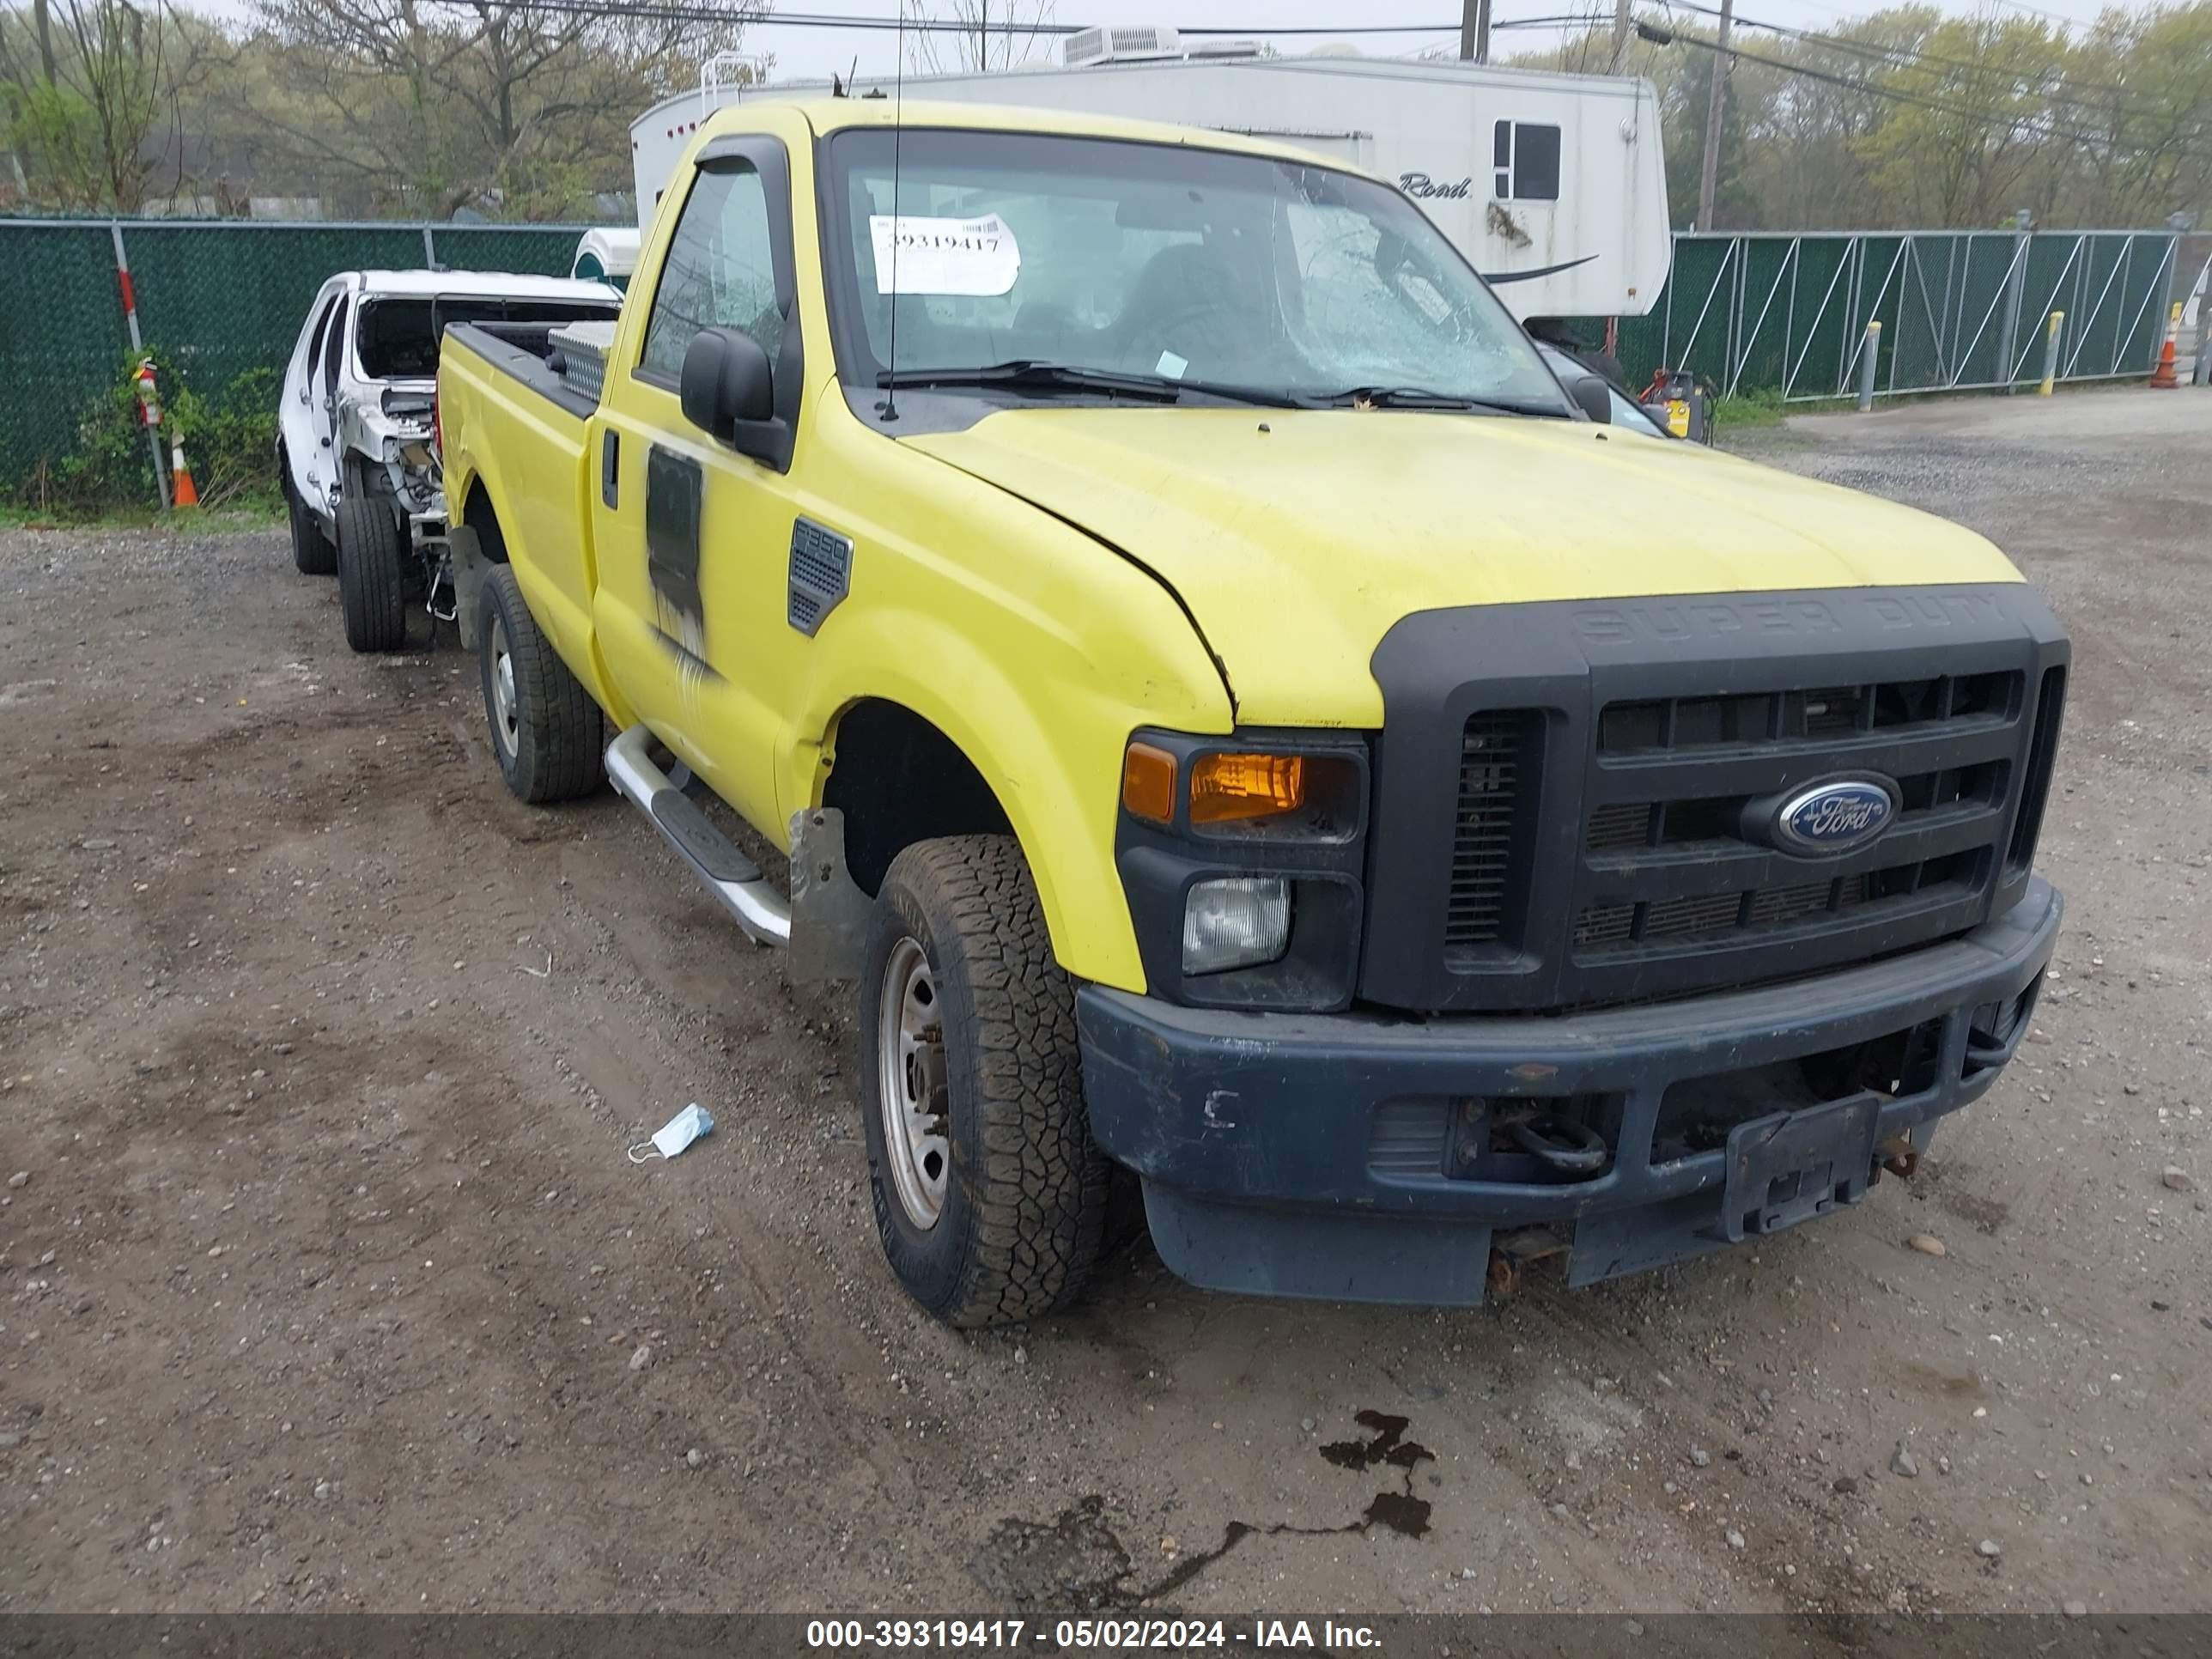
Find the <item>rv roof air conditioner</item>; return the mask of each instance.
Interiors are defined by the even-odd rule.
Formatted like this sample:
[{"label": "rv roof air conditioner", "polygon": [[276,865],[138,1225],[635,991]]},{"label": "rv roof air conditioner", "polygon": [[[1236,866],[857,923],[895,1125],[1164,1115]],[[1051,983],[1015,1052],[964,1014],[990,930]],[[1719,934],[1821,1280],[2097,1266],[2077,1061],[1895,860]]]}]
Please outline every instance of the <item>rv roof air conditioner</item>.
[{"label": "rv roof air conditioner", "polygon": [[1158,25],[1084,28],[1068,36],[1063,51],[1063,64],[1071,68],[1114,63],[1174,59],[1183,55],[1176,30]]}]

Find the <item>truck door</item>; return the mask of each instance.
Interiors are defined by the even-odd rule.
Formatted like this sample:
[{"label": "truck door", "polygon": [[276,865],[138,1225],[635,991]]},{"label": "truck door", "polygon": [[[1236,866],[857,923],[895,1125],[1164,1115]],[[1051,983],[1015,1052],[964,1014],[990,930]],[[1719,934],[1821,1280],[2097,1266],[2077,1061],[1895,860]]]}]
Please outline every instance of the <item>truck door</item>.
[{"label": "truck door", "polygon": [[804,640],[787,625],[790,556],[795,512],[787,466],[741,453],[688,422],[678,386],[685,351],[702,328],[726,327],[751,336],[766,351],[794,427],[800,383],[787,161],[781,143],[762,137],[720,139],[702,156],[653,283],[641,338],[622,346],[635,360],[611,367],[592,459],[595,539],[599,568],[593,616],[613,673],[634,707],[668,746],[756,826],[780,823],[771,761],[783,713],[776,687],[789,685]]},{"label": "truck door", "polygon": [[308,448],[304,465],[308,478],[307,499],[327,510],[332,488],[338,481],[342,459],[337,445],[337,384],[351,325],[351,307],[343,295],[333,306],[327,328],[324,331],[320,355],[312,365],[308,386],[308,425],[314,441]]},{"label": "truck door", "polygon": [[322,430],[316,419],[322,352],[333,314],[341,301],[334,289],[328,289],[318,298],[287,371],[284,397],[278,414],[290,489],[319,510],[327,503],[314,495],[313,461],[320,446]]}]

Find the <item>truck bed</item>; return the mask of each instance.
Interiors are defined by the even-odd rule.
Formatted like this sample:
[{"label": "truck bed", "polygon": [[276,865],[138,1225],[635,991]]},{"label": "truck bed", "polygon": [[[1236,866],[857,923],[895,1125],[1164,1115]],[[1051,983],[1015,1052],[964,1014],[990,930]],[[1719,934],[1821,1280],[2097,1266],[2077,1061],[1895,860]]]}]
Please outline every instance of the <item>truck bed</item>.
[{"label": "truck bed", "polygon": [[471,527],[496,522],[499,545],[484,549],[488,557],[510,564],[534,616],[560,652],[604,705],[610,693],[592,672],[592,601],[598,579],[590,535],[594,491],[587,487],[586,444],[598,400],[570,382],[556,367],[551,333],[567,322],[454,325],[447,332],[439,381],[449,489],[458,480],[463,496],[448,503],[457,522]]},{"label": "truck bed", "polygon": [[543,395],[581,419],[589,417],[597,408],[598,397],[573,383],[563,372],[563,359],[550,337],[570,324],[564,322],[453,324],[446,331],[448,341],[464,345],[493,368]]}]

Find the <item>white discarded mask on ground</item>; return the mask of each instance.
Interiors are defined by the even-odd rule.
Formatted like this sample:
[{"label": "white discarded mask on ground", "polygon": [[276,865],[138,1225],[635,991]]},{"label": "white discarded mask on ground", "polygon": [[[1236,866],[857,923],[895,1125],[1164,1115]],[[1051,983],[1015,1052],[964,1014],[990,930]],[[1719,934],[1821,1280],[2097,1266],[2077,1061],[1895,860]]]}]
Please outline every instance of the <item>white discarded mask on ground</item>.
[{"label": "white discarded mask on ground", "polygon": [[674,1158],[696,1139],[712,1132],[714,1126],[711,1115],[698,1103],[689,1104],[653,1135],[648,1142],[637,1143],[629,1149],[629,1160],[635,1164],[648,1161],[656,1155],[662,1159]]}]

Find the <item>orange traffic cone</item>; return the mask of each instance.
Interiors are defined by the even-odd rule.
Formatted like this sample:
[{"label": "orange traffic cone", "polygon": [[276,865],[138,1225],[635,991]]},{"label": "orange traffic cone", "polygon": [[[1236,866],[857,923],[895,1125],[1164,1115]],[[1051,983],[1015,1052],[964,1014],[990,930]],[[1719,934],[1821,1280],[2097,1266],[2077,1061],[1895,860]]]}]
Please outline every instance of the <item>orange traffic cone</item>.
[{"label": "orange traffic cone", "polygon": [[198,506],[198,496],[179,441],[173,442],[173,505],[176,507]]},{"label": "orange traffic cone", "polygon": [[2179,382],[2176,372],[2176,337],[2183,307],[2177,304],[2172,307],[2170,320],[2156,368],[2148,384],[2151,388],[2171,389],[2178,387]]}]

